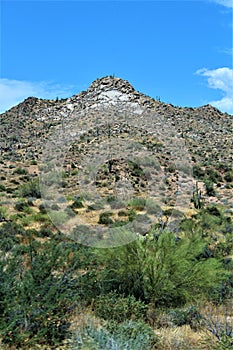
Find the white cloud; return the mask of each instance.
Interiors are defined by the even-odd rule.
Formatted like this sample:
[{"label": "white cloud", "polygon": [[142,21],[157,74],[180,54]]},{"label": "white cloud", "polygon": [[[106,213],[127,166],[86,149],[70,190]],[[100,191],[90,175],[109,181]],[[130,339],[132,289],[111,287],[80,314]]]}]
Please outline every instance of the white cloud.
[{"label": "white cloud", "polygon": [[57,84],[53,84],[48,82],[33,82],[16,80],[4,79],[0,79],[0,113],[1,113],[16,105],[21,102],[26,98],[32,96],[40,98],[50,99],[54,99],[57,97],[61,98],[62,97],[69,97],[73,94],[72,91],[72,87],[67,87],[67,88]]},{"label": "white cloud", "polygon": [[215,2],[221,5],[226,7],[233,8],[233,0],[212,0]]},{"label": "white cloud", "polygon": [[221,67],[223,68],[213,69],[215,70],[210,70],[203,68],[204,69],[199,69],[196,73],[202,76],[208,77],[207,78],[208,86],[213,89],[217,89],[222,91],[223,95],[223,96],[220,100],[214,101],[210,101],[209,103],[214,106],[221,110],[221,111],[233,114],[233,69],[231,69],[227,67]]}]

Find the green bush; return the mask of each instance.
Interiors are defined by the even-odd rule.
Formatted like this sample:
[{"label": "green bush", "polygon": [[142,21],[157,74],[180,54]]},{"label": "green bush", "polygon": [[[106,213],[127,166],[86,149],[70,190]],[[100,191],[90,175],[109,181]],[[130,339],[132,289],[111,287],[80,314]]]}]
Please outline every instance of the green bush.
[{"label": "green bush", "polygon": [[29,206],[28,202],[24,201],[19,201],[15,204],[14,208],[18,211],[27,213],[31,213],[31,208]]},{"label": "green bush", "polygon": [[[23,348],[27,346],[35,347],[39,344],[58,345],[69,335],[69,321],[70,313],[75,305],[77,283],[75,279],[70,278],[69,271],[56,273],[64,265],[64,261],[67,261],[67,257],[61,244],[53,240],[44,245],[31,239],[30,245],[14,247],[11,252],[11,257],[0,261],[0,301],[1,316],[0,323],[0,334],[3,344]],[[23,269],[25,258],[30,268]]]},{"label": "green bush", "polygon": [[211,215],[219,217],[223,217],[222,216],[220,209],[214,205],[210,205],[206,207],[206,212],[210,214]]},{"label": "green bush", "polygon": [[137,214],[135,210],[132,208],[133,209],[129,209],[126,213],[126,214],[128,217],[128,221],[131,222],[134,220]]},{"label": "green bush", "polygon": [[39,213],[34,214],[32,218],[31,218],[33,221],[46,223],[50,224],[51,223],[51,219],[49,215],[46,213],[39,212]]},{"label": "green bush", "polygon": [[202,229],[206,232],[209,230],[216,231],[216,227],[220,227],[224,222],[224,218],[219,208],[214,205],[210,205],[205,208],[201,209],[196,216]]},{"label": "green bush", "polygon": [[98,223],[101,224],[106,225],[113,224],[113,220],[109,217],[113,214],[110,212],[104,212],[100,214]]},{"label": "green bush", "polygon": [[70,207],[70,208],[75,209],[83,208],[84,206],[81,198],[76,198]]},{"label": "green bush", "polygon": [[164,232],[156,239],[149,236],[145,239],[139,238],[135,241],[124,246],[104,250],[97,253],[100,259],[106,268],[99,273],[99,277],[103,287],[106,290],[116,290],[127,295],[132,295],[148,302],[153,302],[157,305],[170,305],[179,306],[191,301],[196,301],[197,299],[208,298],[211,292],[217,288],[228,275],[222,266],[221,262],[213,258],[204,259],[200,257],[206,247],[206,243],[199,235],[195,234],[177,240],[173,233]]},{"label": "green bush", "polygon": [[16,168],[13,172],[13,174],[26,175],[28,174],[28,170],[24,168],[20,167]]},{"label": "green bush", "polygon": [[144,198],[139,197],[137,198],[133,198],[133,199],[129,201],[128,205],[132,208],[136,210],[141,211],[145,209],[146,203],[146,199]]},{"label": "green bush", "polygon": [[211,168],[206,168],[206,179],[215,183],[221,182],[222,180],[222,178],[219,172]]},{"label": "green bush", "polygon": [[106,320],[113,320],[119,322],[119,323],[129,319],[133,319],[136,320],[141,319],[145,319],[146,315],[147,307],[142,301],[138,300],[133,296],[129,296],[125,297],[113,292],[97,296],[94,306],[94,311],[97,316]]},{"label": "green bush", "polygon": [[7,222],[0,226],[0,250],[2,250],[2,255],[4,251],[5,253],[11,250],[16,244],[20,242],[19,236],[23,236],[25,233],[24,229],[19,225],[17,223],[11,222]]},{"label": "green bush", "polygon": [[41,194],[39,186],[39,182],[38,180],[34,180],[22,185],[21,185],[19,189],[19,193],[21,197],[28,197],[41,198]]},{"label": "green bush", "polygon": [[214,188],[213,183],[211,180],[205,180],[204,182],[206,190],[206,194],[209,196],[215,196],[216,193]]},{"label": "green bush", "polygon": [[229,171],[225,173],[224,180],[227,182],[233,182],[233,172],[231,171]]},{"label": "green bush", "polygon": [[6,187],[2,184],[0,184],[0,192],[6,191]]},{"label": "green bush", "polygon": [[193,168],[193,174],[196,179],[203,179],[205,176],[205,170],[203,169],[198,165],[194,165]]},{"label": "green bush", "polygon": [[168,313],[171,319],[171,322],[176,326],[188,325],[192,328],[196,330],[200,325],[202,318],[201,314],[197,308],[193,306],[191,306],[187,308],[170,310],[169,313]]}]

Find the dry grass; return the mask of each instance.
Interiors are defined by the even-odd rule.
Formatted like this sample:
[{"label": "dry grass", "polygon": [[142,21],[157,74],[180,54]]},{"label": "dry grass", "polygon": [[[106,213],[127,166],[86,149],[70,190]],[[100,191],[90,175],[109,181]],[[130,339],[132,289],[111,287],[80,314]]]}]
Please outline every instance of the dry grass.
[{"label": "dry grass", "polygon": [[[201,350],[212,350],[213,346],[213,342],[208,344],[208,339],[206,331],[202,330],[197,332],[193,331],[188,324],[180,327],[174,327],[162,328],[154,331],[159,336],[160,340],[158,349],[161,350]],[[214,338],[211,340],[214,341]]]}]

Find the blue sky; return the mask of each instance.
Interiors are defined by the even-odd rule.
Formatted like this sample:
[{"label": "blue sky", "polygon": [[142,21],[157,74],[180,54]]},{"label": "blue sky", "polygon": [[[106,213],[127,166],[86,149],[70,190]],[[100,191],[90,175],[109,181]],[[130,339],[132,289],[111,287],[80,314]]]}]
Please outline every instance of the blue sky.
[{"label": "blue sky", "polygon": [[30,96],[45,98],[68,97],[88,88],[92,81],[103,76],[112,75],[128,80],[136,89],[155,98],[159,96],[162,101],[182,106],[200,106],[204,104],[211,103],[223,111],[233,114],[232,25],[232,0],[168,1],[29,1],[7,1],[1,0],[0,109],[0,113]]}]

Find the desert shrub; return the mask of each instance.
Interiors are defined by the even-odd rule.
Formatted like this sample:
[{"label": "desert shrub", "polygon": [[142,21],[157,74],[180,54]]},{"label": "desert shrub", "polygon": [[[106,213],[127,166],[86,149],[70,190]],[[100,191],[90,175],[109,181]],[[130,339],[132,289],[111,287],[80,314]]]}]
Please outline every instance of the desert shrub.
[{"label": "desert shrub", "polygon": [[24,168],[20,167],[16,168],[13,172],[13,174],[23,175],[27,175],[28,174],[28,170]]},{"label": "desert shrub", "polygon": [[47,213],[47,210],[45,205],[41,203],[39,206],[39,209],[40,213],[45,214]]},{"label": "desert shrub", "polygon": [[139,238],[133,242],[121,247],[106,249],[97,253],[100,259],[106,267],[99,275],[103,288],[108,291],[115,290],[126,295],[132,295],[143,300],[156,303],[156,305],[170,305],[179,306],[189,301],[209,297],[211,291],[215,290],[219,286],[221,282],[227,278],[228,274],[224,269],[221,262],[213,258],[204,259],[199,257],[206,247],[205,241],[197,235],[193,235],[177,240],[173,234],[168,232],[164,232],[156,239],[149,236],[145,239]]},{"label": "desert shrub", "polygon": [[135,210],[132,208],[130,209],[126,212],[126,214],[128,217],[128,221],[131,222],[134,220],[137,214]]},{"label": "desert shrub", "polygon": [[224,180],[227,182],[233,182],[233,172],[231,171],[229,171],[225,173]]},{"label": "desert shrub", "polygon": [[128,205],[132,208],[139,211],[145,210],[144,209],[146,205],[146,199],[144,198],[139,197],[137,198],[133,198],[133,199],[129,201]]},{"label": "desert shrub", "polygon": [[21,183],[19,181],[15,179],[11,179],[10,182],[11,183],[17,185]]},{"label": "desert shrub", "polygon": [[205,184],[206,194],[209,196],[215,196],[216,193],[214,188],[213,183],[211,180],[205,180],[204,183]]},{"label": "desert shrub", "polygon": [[120,227],[126,225],[127,222],[125,221],[117,220],[116,219],[112,225],[111,223],[111,227]]},{"label": "desert shrub", "polygon": [[229,337],[225,335],[222,335],[221,339],[216,343],[218,344],[214,344],[213,347],[214,350],[227,350],[232,349],[233,345],[233,337]]},{"label": "desert shrub", "polygon": [[214,182],[215,183],[221,182],[222,180],[222,178],[219,172],[211,168],[207,168],[206,171],[206,178],[210,181]]},{"label": "desert shrub", "polygon": [[206,207],[206,212],[210,214],[215,216],[220,217],[222,216],[221,212],[218,207],[217,207],[214,205],[210,205]]},{"label": "desert shrub", "polygon": [[48,214],[46,213],[44,213],[40,212],[35,214],[31,217],[32,221],[34,221],[44,223],[49,223],[47,224],[51,223],[51,220]]},{"label": "desert shrub", "polygon": [[24,184],[19,187],[19,194],[23,197],[28,197],[41,198],[41,194],[39,185],[39,181],[38,180],[34,180],[29,182],[25,184]]},{"label": "desert shrub", "polygon": [[224,303],[228,300],[232,300],[233,298],[233,263],[231,263],[231,267],[226,266],[227,271],[229,268],[230,272],[229,277],[224,281],[221,284],[217,290],[216,289],[211,297],[211,299],[216,303]]},{"label": "desert shrub", "polygon": [[233,325],[231,317],[232,315],[232,301],[227,305],[223,305],[220,307],[212,305],[207,306],[205,310],[202,313],[202,326],[210,332],[217,338],[218,342],[214,345],[214,349],[218,349],[225,350],[231,349],[233,345]]},{"label": "desert shrub", "polygon": [[152,345],[156,345],[157,339],[152,330],[149,326],[142,322],[127,321],[121,324],[116,324],[113,328],[111,324],[110,330],[105,328],[98,328],[91,322],[88,323],[81,329],[76,330],[75,334],[74,339],[73,349],[108,350],[124,350],[128,349],[133,350],[139,350],[143,349],[147,350],[151,349]]},{"label": "desert shrub", "polygon": [[22,226],[14,222],[7,222],[0,226],[0,232],[1,238],[6,237],[11,237],[17,240],[17,235],[22,235],[26,232],[25,231]]},{"label": "desert shrub", "polygon": [[227,242],[222,241],[218,241],[213,250],[215,256],[220,257],[218,258],[224,257],[230,255],[231,252],[233,248],[232,245]]},{"label": "desert shrub", "polygon": [[84,206],[81,198],[75,198],[74,202],[71,204],[70,208],[75,209],[83,208]]},{"label": "desert shrub", "polygon": [[12,194],[14,194],[15,190],[15,188],[7,187],[6,188],[6,192]]},{"label": "desert shrub", "polygon": [[205,175],[205,170],[203,169],[198,165],[194,165],[193,168],[193,174],[196,179],[203,179]]},{"label": "desert shrub", "polygon": [[31,211],[31,207],[30,209],[28,202],[24,201],[21,200],[21,201],[16,202],[15,206],[13,207],[18,211],[28,213],[32,212]]},{"label": "desert shrub", "polygon": [[104,212],[100,214],[98,223],[100,224],[107,225],[112,224],[113,222],[113,220],[109,217],[113,214],[110,212]]},{"label": "desert shrub", "polygon": [[20,240],[19,236],[21,236],[25,234],[25,230],[19,225],[17,223],[11,222],[7,222],[0,226],[0,249],[2,252],[1,254],[5,253],[11,250],[16,244],[20,242]]},{"label": "desert shrub", "polygon": [[37,235],[40,237],[52,237],[53,235],[53,233],[49,227],[45,226],[42,226],[44,227],[41,227]]},{"label": "desert shrub", "polygon": [[90,211],[99,210],[104,209],[104,207],[103,203],[101,203],[100,201],[89,205],[88,204],[87,210]]},{"label": "desert shrub", "polygon": [[169,164],[166,170],[167,172],[174,173],[176,171],[176,167],[175,164]]},{"label": "desert shrub", "polygon": [[[69,333],[69,316],[75,304],[74,296],[76,295],[77,283],[75,279],[70,278],[69,271],[56,273],[63,266],[67,256],[62,248],[62,245],[53,240],[43,246],[38,242],[32,240],[28,246],[17,246],[11,253],[11,257],[0,262],[0,267],[1,271],[0,276],[1,286],[0,290],[1,298],[0,309],[1,307],[0,332],[3,344],[5,344],[19,348],[41,344],[55,345],[61,343]],[[28,270],[23,268],[26,261],[29,266]]]},{"label": "desert shrub", "polygon": [[224,218],[220,210],[214,205],[210,205],[205,208],[201,209],[196,216],[199,222],[199,224],[202,228],[202,229],[206,231],[209,230],[216,230],[216,227],[220,227],[224,222]]},{"label": "desert shrub", "polygon": [[60,210],[60,207],[55,203],[53,204],[52,204],[50,208],[52,209],[50,210],[55,210],[56,211]]},{"label": "desert shrub", "polygon": [[233,188],[233,184],[229,183],[228,182],[225,186],[226,189],[230,189]]},{"label": "desert shrub", "polygon": [[0,192],[6,191],[6,187],[2,184],[0,184]]},{"label": "desert shrub", "polygon": [[188,325],[192,328],[196,330],[200,325],[202,318],[201,314],[198,309],[194,306],[191,306],[186,308],[180,309],[176,309],[170,310],[168,314],[169,314],[171,321],[175,326],[179,326]]},{"label": "desert shrub", "polygon": [[123,210],[121,210],[118,212],[118,216],[121,217],[126,217],[127,215],[127,211]]},{"label": "desert shrub", "polygon": [[107,323],[106,327],[110,332],[112,334],[116,337],[122,339],[129,340],[127,341],[133,340],[131,347],[128,348],[130,349],[135,349],[135,346],[139,346],[141,343],[141,347],[150,349],[151,345],[155,345],[157,341],[157,338],[154,333],[152,328],[147,324],[141,320],[126,320],[125,322],[119,323],[111,322]]},{"label": "desert shrub", "polygon": [[99,295],[96,299],[94,307],[95,314],[99,317],[108,320],[113,320],[118,322],[122,322],[128,319],[132,319],[136,320],[141,319],[145,319],[146,315],[147,307],[142,301],[138,300],[133,296],[130,295],[126,297],[115,292],[111,292],[107,294]]}]

